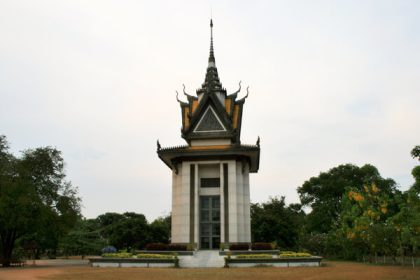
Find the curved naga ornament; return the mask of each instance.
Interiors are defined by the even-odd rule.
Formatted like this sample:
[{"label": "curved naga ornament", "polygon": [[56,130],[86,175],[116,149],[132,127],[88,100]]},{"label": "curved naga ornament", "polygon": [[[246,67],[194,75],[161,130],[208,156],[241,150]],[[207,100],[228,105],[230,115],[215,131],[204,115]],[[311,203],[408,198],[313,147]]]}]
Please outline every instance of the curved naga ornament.
[{"label": "curved naga ornament", "polygon": [[247,92],[245,96],[239,100],[237,101],[239,102],[244,101],[247,97],[248,99],[249,93],[249,85],[246,89],[246,93]]},{"label": "curved naga ornament", "polygon": [[194,98],[194,97],[188,94],[185,90],[185,88],[186,88],[184,84],[183,85],[183,92],[186,97],[187,95],[187,98]]},{"label": "curved naga ornament", "polygon": [[181,100],[180,100],[178,96],[179,96],[179,94],[177,90],[176,93],[176,98],[177,100],[180,104],[185,105],[189,103],[184,102]]},{"label": "curved naga ornament", "polygon": [[239,89],[235,92],[229,95],[230,96],[237,96],[237,95],[241,90],[241,82],[243,81],[239,81]]}]

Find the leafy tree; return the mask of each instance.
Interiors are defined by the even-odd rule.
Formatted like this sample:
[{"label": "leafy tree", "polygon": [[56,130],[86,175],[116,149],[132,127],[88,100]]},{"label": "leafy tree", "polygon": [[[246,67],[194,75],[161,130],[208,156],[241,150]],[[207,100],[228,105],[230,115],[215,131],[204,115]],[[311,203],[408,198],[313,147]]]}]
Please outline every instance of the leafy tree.
[{"label": "leafy tree", "polygon": [[171,215],[169,215],[165,217],[160,217],[156,219],[149,225],[150,233],[150,238],[149,242],[154,243],[169,243],[170,241],[171,227]]},{"label": "leafy tree", "polygon": [[412,173],[413,178],[414,176],[415,182],[411,188],[414,191],[418,193],[420,193],[420,166],[417,166],[413,168]]},{"label": "leafy tree", "polygon": [[411,154],[413,158],[417,158],[420,162],[420,145],[415,146],[412,150],[411,153]]},{"label": "leafy tree", "polygon": [[[109,242],[110,237],[113,231],[113,227],[122,220],[125,218],[122,214],[110,212],[107,212],[107,213],[100,215],[96,218],[99,224],[101,232],[101,236]],[[113,244],[108,244],[111,245]]]},{"label": "leafy tree", "polygon": [[317,177],[313,177],[304,182],[302,186],[298,187],[298,192],[303,206],[310,206],[313,210],[307,215],[305,223],[307,232],[326,233],[333,229],[338,227],[340,223],[339,219],[340,215],[343,195],[348,187],[352,187],[362,191],[363,185],[374,183],[385,193],[392,193],[396,191],[396,183],[391,179],[385,179],[381,177],[376,167],[368,164],[361,167],[351,164],[345,164],[333,168],[326,172],[321,172]]},{"label": "leafy tree", "polygon": [[0,237],[3,262],[3,266],[9,266],[16,241],[20,238],[31,235],[39,244],[53,242],[47,246],[56,247],[58,237],[64,235],[73,225],[80,215],[80,200],[77,196],[77,189],[72,186],[70,182],[65,181],[64,162],[60,151],[50,147],[40,148],[24,151],[19,159],[9,153],[9,146],[5,137],[1,135],[0,140]]},{"label": "leafy tree", "polygon": [[273,197],[268,202],[259,204],[259,203],[251,205],[251,220],[252,238],[254,242],[275,242],[282,248],[295,248],[297,245],[299,233],[301,228],[304,216],[305,215],[299,204],[293,204],[286,206],[285,201],[285,197]]},{"label": "leafy tree", "polygon": [[382,254],[396,256],[399,245],[396,229],[391,222],[389,218],[393,216],[399,209],[395,205],[398,199],[396,195],[391,195],[384,192],[373,183],[370,185],[365,185],[362,192],[356,188],[349,188],[344,197],[341,218],[342,223],[341,228],[345,234],[348,240],[360,245],[360,242],[369,249],[371,255]]},{"label": "leafy tree", "polygon": [[82,255],[82,257],[89,254],[100,254],[102,248],[106,247],[106,240],[103,239],[100,233],[100,225],[97,219],[82,219],[78,221],[78,222],[74,229],[73,229],[61,240],[60,245],[61,249],[65,255]]},{"label": "leafy tree", "polygon": [[125,249],[127,250],[144,248],[150,239],[150,228],[144,215],[131,212],[127,212],[122,214],[111,213],[107,213],[98,217],[99,220],[104,227],[102,230],[104,237],[108,239],[108,245],[112,245],[119,249]]},{"label": "leafy tree", "polygon": [[412,173],[415,178],[415,182],[411,188],[403,194],[400,204],[400,211],[392,217],[392,221],[400,237],[401,243],[401,253],[404,255],[409,255],[413,256],[420,253],[420,175],[420,166],[418,166],[413,169]]}]

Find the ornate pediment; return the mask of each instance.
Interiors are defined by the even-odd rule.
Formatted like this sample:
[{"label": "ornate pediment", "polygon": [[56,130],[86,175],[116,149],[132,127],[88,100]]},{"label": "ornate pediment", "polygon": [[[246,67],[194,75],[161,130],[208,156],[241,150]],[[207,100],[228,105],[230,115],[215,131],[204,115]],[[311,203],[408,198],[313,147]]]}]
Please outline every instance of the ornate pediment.
[{"label": "ornate pediment", "polygon": [[211,106],[208,106],[206,110],[201,118],[198,123],[195,129],[194,128],[194,132],[211,132],[226,131],[226,129],[216,114],[214,110]]}]

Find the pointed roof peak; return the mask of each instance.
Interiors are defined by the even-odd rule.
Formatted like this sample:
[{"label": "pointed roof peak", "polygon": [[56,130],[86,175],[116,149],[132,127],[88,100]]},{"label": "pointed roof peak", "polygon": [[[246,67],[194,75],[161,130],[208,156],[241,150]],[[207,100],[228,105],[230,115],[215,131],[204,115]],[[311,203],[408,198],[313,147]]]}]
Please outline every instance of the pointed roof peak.
[{"label": "pointed roof peak", "polygon": [[210,51],[206,73],[205,80],[201,88],[197,90],[197,94],[202,93],[213,91],[224,91],[221,84],[218,76],[218,72],[216,67],[215,60],[213,42],[213,21],[211,17],[210,22],[210,29],[211,33],[210,40]]},{"label": "pointed roof peak", "polygon": [[210,44],[210,53],[208,63],[208,67],[215,67],[214,46],[213,48],[213,22],[211,17],[210,24],[211,33]]}]

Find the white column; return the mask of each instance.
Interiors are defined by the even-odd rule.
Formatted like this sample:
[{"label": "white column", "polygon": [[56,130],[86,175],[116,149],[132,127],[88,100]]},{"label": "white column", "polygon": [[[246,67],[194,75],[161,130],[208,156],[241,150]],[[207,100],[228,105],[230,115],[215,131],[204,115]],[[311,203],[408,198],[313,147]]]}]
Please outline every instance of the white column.
[{"label": "white column", "polygon": [[189,241],[190,208],[190,165],[188,162],[184,162],[178,165],[179,172],[178,176],[181,180],[177,180],[177,189],[176,194],[173,199],[176,207],[176,212],[173,208],[173,213],[172,217],[174,220],[173,227],[174,227],[172,239],[172,243],[188,243]]},{"label": "white column", "polygon": [[236,191],[237,201],[237,211],[238,231],[238,242],[245,242],[244,211],[244,202],[243,181],[242,162],[237,160],[236,165],[236,176],[237,178],[236,183],[236,187],[237,193]]},{"label": "white column", "polygon": [[223,167],[223,162],[220,162],[220,177],[219,175],[220,181],[220,241],[221,243],[225,243],[225,229],[224,224],[225,226],[224,209],[224,204],[225,206],[224,199],[224,176],[226,176],[226,174],[224,174]]},{"label": "white column", "polygon": [[236,160],[232,160],[228,162],[228,193],[229,199],[228,197],[229,205],[228,207],[229,211],[229,242],[232,243],[238,242],[238,230],[237,209],[237,205],[236,172]]},{"label": "white column", "polygon": [[171,230],[171,242],[176,243],[180,242],[180,236],[183,234],[179,231],[182,229],[182,199],[181,195],[182,187],[182,164],[178,164],[178,174],[176,174],[174,170],[172,173],[172,215],[171,219],[172,223]]},{"label": "white column", "polygon": [[194,200],[195,214],[194,221],[195,227],[194,236],[194,240],[198,247],[200,242],[199,239],[199,230],[200,226],[199,221],[199,214],[200,216],[199,209],[199,184],[198,171],[199,165],[197,164],[195,164],[195,169],[194,167],[195,173],[195,177],[194,175],[195,180],[194,185],[195,196]]},{"label": "white column", "polygon": [[244,199],[243,203],[244,215],[244,242],[251,242],[251,227],[250,218],[251,220],[250,213],[250,194],[249,173],[249,164],[246,164],[243,175],[243,181]]}]

